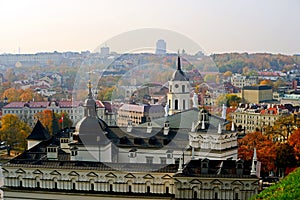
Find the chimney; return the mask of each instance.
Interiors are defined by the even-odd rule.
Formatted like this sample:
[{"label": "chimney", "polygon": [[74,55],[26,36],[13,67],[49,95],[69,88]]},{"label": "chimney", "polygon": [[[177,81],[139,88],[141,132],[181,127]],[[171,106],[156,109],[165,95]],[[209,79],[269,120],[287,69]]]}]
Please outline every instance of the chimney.
[{"label": "chimney", "polygon": [[192,123],[191,132],[195,132],[195,125],[194,120]]},{"label": "chimney", "polygon": [[169,131],[169,121],[166,121],[164,124],[164,135],[168,135]]},{"label": "chimney", "polygon": [[132,128],[133,128],[132,124],[132,120],[128,120],[127,131],[127,132],[131,133],[129,132],[132,132]]},{"label": "chimney", "polygon": [[150,121],[148,122],[147,123],[147,133],[151,133],[152,131],[152,122]]},{"label": "chimney", "polygon": [[178,173],[182,173],[183,169],[182,164],[183,166],[183,162],[181,157],[180,156],[179,160]]}]

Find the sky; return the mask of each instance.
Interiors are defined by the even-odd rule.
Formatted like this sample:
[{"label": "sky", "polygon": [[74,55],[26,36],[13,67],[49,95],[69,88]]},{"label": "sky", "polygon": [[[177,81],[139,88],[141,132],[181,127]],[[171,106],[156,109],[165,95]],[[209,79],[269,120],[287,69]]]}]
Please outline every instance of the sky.
[{"label": "sky", "polygon": [[98,0],[0,0],[0,53],[25,53],[48,52],[57,51],[61,52],[68,51],[92,51],[101,44],[120,34],[135,30],[149,28],[170,30],[185,36],[199,45],[207,53],[242,52],[264,52],[288,54],[300,54],[300,0],[294,0],[184,0],[108,0],[104,1]]}]

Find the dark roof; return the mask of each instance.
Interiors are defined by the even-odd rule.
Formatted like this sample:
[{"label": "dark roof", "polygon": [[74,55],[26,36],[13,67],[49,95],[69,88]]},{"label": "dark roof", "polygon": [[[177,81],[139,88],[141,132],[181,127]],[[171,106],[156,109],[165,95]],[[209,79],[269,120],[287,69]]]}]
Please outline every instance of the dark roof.
[{"label": "dark roof", "polygon": [[260,85],[256,86],[245,86],[244,85],[243,90],[268,90],[272,89],[272,87],[267,85]]},{"label": "dark roof", "polygon": [[50,139],[51,136],[50,135],[48,132],[44,127],[40,121],[38,120],[35,126],[30,134],[26,139],[29,140],[33,140],[44,141]]},{"label": "dark roof", "polygon": [[[257,177],[255,176],[251,176],[250,174],[252,161],[232,160],[215,160],[203,159],[199,159],[197,160],[191,160],[187,163],[182,172],[175,175],[176,176],[180,177],[184,176],[191,177],[202,177],[200,176],[207,177],[213,176],[228,177]],[[243,173],[238,173],[237,170],[237,162],[242,163],[243,167],[241,168],[242,172]],[[202,168],[206,167],[203,164],[205,161],[207,164],[206,170]]]}]

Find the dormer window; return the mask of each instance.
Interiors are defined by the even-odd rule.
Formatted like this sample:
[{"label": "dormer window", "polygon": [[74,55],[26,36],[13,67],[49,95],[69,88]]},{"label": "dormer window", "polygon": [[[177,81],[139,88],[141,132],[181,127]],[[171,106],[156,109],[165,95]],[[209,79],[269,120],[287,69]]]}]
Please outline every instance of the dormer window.
[{"label": "dormer window", "polygon": [[71,149],[71,155],[73,156],[77,156],[78,154],[78,149],[79,148],[75,147]]},{"label": "dormer window", "polygon": [[173,157],[173,153],[171,151],[167,151],[167,159],[172,159]]},{"label": "dormer window", "polygon": [[130,150],[128,156],[130,158],[135,158],[137,155],[137,149],[134,148]]},{"label": "dormer window", "polygon": [[47,147],[47,152],[53,152],[53,153],[57,152],[57,147]]}]

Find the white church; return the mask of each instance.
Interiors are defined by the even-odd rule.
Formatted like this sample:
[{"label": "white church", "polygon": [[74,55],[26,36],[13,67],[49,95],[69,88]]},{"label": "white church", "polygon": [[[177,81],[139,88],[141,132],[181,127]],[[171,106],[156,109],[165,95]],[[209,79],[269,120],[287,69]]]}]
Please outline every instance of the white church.
[{"label": "white church", "polygon": [[65,129],[52,136],[48,134],[42,124],[38,121],[32,132],[28,137],[28,150],[10,161],[3,166],[4,186],[10,188],[35,189],[61,191],[71,191],[80,190],[90,192],[124,194],[164,195],[184,199],[198,198],[203,199],[235,199],[247,199],[258,192],[258,179],[251,163],[237,159],[237,142],[238,134],[233,125],[230,131],[223,129],[228,122],[224,118],[212,115],[204,109],[199,109],[197,95],[191,95],[189,81],[182,70],[180,57],[178,55],[177,68],[169,82],[169,91],[167,95],[167,104],[165,108],[165,117],[149,121],[141,126],[133,126],[129,119],[127,127],[109,126],[97,116],[96,103],[93,98],[90,81],[88,96],[84,104],[84,116],[73,129]]}]

